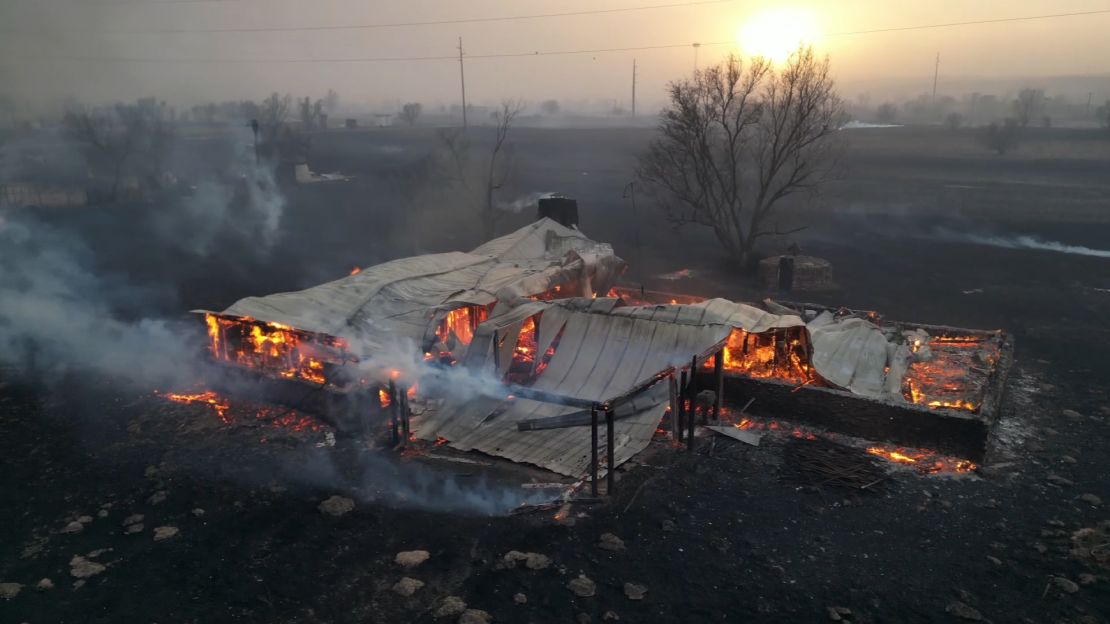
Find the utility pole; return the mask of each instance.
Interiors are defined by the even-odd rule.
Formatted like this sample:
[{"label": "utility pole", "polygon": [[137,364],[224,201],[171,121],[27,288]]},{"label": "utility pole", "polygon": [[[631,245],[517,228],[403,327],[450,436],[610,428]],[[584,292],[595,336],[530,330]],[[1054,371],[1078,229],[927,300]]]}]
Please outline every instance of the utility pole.
[{"label": "utility pole", "polygon": [[1091,109],[1093,93],[1089,91],[1088,95],[1088,99],[1086,107],[1086,112],[1085,117],[1090,119],[1091,113]]},{"label": "utility pole", "polygon": [[932,96],[932,103],[935,107],[936,102],[937,82],[939,73],[939,69],[940,55],[938,51],[936,58]]},{"label": "utility pole", "polygon": [[633,61],[632,75],[631,114],[632,118],[635,118],[636,114],[636,58]]},{"label": "utility pole", "polygon": [[697,71],[698,67],[698,54],[701,43],[695,42],[692,45],[694,52],[694,70]]},{"label": "utility pole", "polygon": [[460,36],[458,40],[459,61],[460,71],[461,97],[462,101],[462,110],[463,128],[467,128],[467,110],[465,88],[465,80],[463,56],[464,56],[462,41]]}]

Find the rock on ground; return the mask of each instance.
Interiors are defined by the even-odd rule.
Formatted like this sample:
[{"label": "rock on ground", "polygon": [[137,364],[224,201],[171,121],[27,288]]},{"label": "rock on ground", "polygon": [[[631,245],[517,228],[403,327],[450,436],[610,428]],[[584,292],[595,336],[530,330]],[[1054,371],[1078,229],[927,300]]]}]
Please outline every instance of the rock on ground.
[{"label": "rock on ground", "polygon": [[70,534],[81,533],[84,529],[84,524],[80,522],[76,521],[71,521],[66,526],[61,529],[60,533]]},{"label": "rock on ground", "polygon": [[23,585],[19,583],[0,583],[0,598],[10,600],[16,597],[21,592]]},{"label": "rock on ground", "polygon": [[527,596],[522,593],[516,593],[513,597],[514,603],[519,604],[527,604]]},{"label": "rock on ground", "polygon": [[1080,500],[1089,504],[1089,505],[1097,507],[1097,506],[1101,505],[1101,498],[1096,495],[1092,493],[1085,493],[1079,497],[1079,501]]},{"label": "rock on ground", "polygon": [[179,528],[172,526],[162,526],[154,528],[154,541],[160,541],[174,537],[179,534]]},{"label": "rock on ground", "polygon": [[1066,593],[1075,593],[1079,590],[1079,586],[1073,581],[1064,577],[1053,577],[1053,583],[1057,588]]},{"label": "rock on ground", "polygon": [[615,612],[610,610],[605,612],[602,618],[605,621],[616,621],[620,620],[620,616]]},{"label": "rock on ground", "polygon": [[965,603],[958,601],[950,603],[944,611],[961,619],[973,621],[981,621],[983,618],[979,611],[970,606]]},{"label": "rock on ground", "polygon": [[133,534],[140,533],[145,529],[144,524],[139,523],[128,525],[125,529],[125,534]]},{"label": "rock on ground", "polygon": [[567,588],[573,592],[577,597],[590,597],[595,595],[596,591],[596,583],[584,575],[580,574],[577,578],[573,579],[567,584]]},{"label": "rock on ground", "polygon": [[392,587],[392,591],[402,596],[408,597],[412,595],[426,584],[422,581],[409,577],[403,577]]},{"label": "rock on ground", "polygon": [[43,578],[36,584],[36,588],[41,591],[49,590],[54,588],[54,582],[49,578]]},{"label": "rock on ground", "polygon": [[102,564],[89,560],[76,554],[69,563],[71,570],[71,575],[76,578],[83,579],[99,574],[106,570],[106,566]]},{"label": "rock on ground", "polygon": [[458,621],[459,624],[489,624],[493,619],[490,613],[483,610],[475,609],[466,609],[461,615]]},{"label": "rock on ground", "polygon": [[619,537],[611,533],[605,533],[601,535],[597,546],[602,549],[612,551],[620,551],[625,549],[625,544]]},{"label": "rock on ground", "polygon": [[354,501],[349,498],[333,495],[319,504],[318,508],[321,513],[335,517],[339,517],[344,515],[354,509]]},{"label": "rock on ground", "polygon": [[1062,410],[1062,415],[1067,418],[1075,420],[1079,420],[1083,419],[1083,415],[1075,410],[1067,409]]},{"label": "rock on ground", "polygon": [[642,600],[647,592],[647,587],[634,583],[626,582],[624,585],[624,592],[627,598],[631,600]]},{"label": "rock on ground", "polygon": [[439,618],[449,617],[462,614],[466,609],[466,603],[460,598],[456,596],[446,596],[434,613],[434,617]]},{"label": "rock on ground", "polygon": [[412,551],[403,551],[398,553],[395,557],[395,563],[406,568],[412,568],[421,564],[430,558],[430,553],[425,550],[414,550]]},{"label": "rock on ground", "polygon": [[127,526],[143,522],[144,518],[144,514],[132,514],[125,518],[121,523],[122,526]]},{"label": "rock on ground", "polygon": [[523,561],[528,569],[535,570],[542,570],[548,568],[551,564],[551,559],[547,556],[539,553],[529,552],[525,553],[520,551],[513,550],[506,553],[502,558],[501,563],[503,567],[510,568],[515,568],[518,562]]}]

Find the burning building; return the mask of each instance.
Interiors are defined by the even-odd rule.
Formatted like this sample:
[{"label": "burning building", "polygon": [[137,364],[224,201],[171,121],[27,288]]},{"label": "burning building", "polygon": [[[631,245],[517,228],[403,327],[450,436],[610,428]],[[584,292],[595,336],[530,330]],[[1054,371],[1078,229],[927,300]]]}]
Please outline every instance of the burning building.
[{"label": "burning building", "polygon": [[[409,399],[416,383],[433,400],[414,425],[412,436],[526,463],[576,478],[598,468],[597,445],[604,445],[613,468],[643,450],[669,415],[673,432],[682,435],[676,416],[694,411],[696,388],[713,390],[712,419],[721,418],[722,404],[757,401],[762,414],[787,416],[854,435],[981,458],[1011,358],[1012,344],[1006,334],[885,322],[877,314],[803,304],[754,306],[725,300],[648,293],[614,287],[625,266],[609,245],[592,241],[576,229],[545,219],[465,253],[455,252],[394,260],[306,290],[242,299],[222,312],[198,311],[206,321],[209,353],[219,362],[290,384],[313,386],[334,395],[374,397],[353,413],[362,423]],[[598,429],[599,412],[607,419],[603,432]]]}]

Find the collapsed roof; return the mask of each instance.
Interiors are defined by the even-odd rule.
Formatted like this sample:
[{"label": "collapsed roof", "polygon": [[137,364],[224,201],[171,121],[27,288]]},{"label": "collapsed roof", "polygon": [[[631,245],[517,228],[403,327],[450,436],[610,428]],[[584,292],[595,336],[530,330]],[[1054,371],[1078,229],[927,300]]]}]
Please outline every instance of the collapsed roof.
[{"label": "collapsed roof", "polygon": [[[671,367],[682,367],[722,350],[727,360],[730,340],[742,335],[741,357],[748,358],[749,336],[767,336],[772,353],[788,334],[790,349],[801,349],[806,384],[816,376],[826,385],[866,397],[902,400],[902,382],[912,362],[927,357],[927,333],[898,335],[863,318],[822,313],[809,320],[770,304],[775,313],[718,298],[693,304],[628,305],[624,300],[605,296],[626,265],[608,244],[594,242],[577,230],[545,218],[469,251],[432,254],[391,261],[307,290],[241,299],[220,314],[343,339],[351,354],[363,362],[420,355],[444,345],[441,330],[453,310],[481,310],[471,317],[473,336],[448,349],[459,370],[502,389],[526,322],[533,324],[535,344],[526,384],[543,394],[573,399],[579,405],[625,398],[615,410],[616,464],[645,449],[670,401],[667,385],[646,385]],[[447,393],[439,407],[428,411],[417,427],[417,436],[431,440],[443,437],[458,449],[476,450],[573,476],[583,475],[589,462],[588,416],[579,408],[495,392]],[[328,384],[316,367],[303,379]]]},{"label": "collapsed roof", "polygon": [[579,231],[545,218],[507,235],[494,239],[467,253],[451,252],[404,258],[369,267],[356,274],[301,291],[243,298],[223,311],[222,315],[246,317],[346,339],[356,355],[372,354],[388,345],[407,340],[420,345],[430,339],[429,330],[446,311],[466,305],[486,305],[544,293],[559,285],[570,285],[570,291],[587,297],[606,292],[626,265],[608,244],[594,242]]}]

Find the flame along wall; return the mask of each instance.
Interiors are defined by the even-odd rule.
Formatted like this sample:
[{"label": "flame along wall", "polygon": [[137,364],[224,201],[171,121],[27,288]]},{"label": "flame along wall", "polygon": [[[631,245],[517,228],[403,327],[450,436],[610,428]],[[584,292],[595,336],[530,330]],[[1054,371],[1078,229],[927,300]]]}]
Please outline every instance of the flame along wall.
[{"label": "flame along wall", "polygon": [[340,338],[307,332],[277,323],[269,323],[250,318],[205,313],[209,351],[215,360],[238,365],[266,375],[289,380],[297,380],[321,386],[342,381],[334,373],[338,367],[355,359],[347,350],[347,344]]}]

